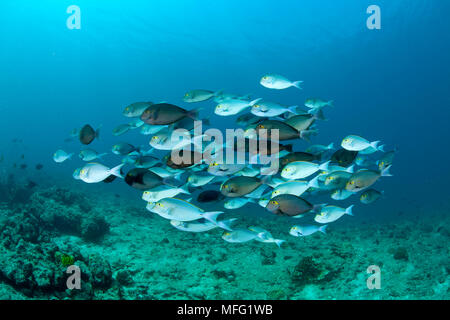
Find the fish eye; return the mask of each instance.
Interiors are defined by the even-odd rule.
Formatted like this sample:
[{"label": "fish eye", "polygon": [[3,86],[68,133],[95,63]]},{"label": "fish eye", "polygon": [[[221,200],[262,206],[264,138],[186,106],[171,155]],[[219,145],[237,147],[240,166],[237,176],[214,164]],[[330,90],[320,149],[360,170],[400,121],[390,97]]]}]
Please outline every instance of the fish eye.
[{"label": "fish eye", "polygon": [[230,234],[229,232],[226,232],[222,235],[227,236],[231,235]]},{"label": "fish eye", "polygon": [[257,105],[252,106],[255,108],[259,108],[260,106],[256,104]]},{"label": "fish eye", "polygon": [[186,92],[185,97],[188,97],[189,95],[189,93],[187,93]]}]

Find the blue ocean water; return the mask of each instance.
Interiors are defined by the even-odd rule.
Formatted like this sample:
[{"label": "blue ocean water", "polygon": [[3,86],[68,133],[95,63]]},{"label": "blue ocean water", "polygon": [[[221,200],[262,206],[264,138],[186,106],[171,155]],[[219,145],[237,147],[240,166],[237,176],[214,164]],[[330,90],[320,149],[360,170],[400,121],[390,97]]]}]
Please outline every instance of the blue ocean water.
[{"label": "blue ocean water", "polygon": [[[313,143],[338,145],[347,134],[357,134],[371,141],[381,140],[388,150],[398,149],[391,172],[394,176],[379,180],[376,187],[386,193],[383,199],[369,206],[358,204],[355,219],[342,222],[343,226],[370,221],[408,221],[417,216],[421,218],[438,213],[447,216],[450,204],[448,196],[450,132],[448,128],[450,73],[450,22],[447,16],[450,4],[445,1],[396,0],[306,1],[138,1],[17,1],[3,0],[0,5],[0,111],[1,170],[5,176],[11,172],[20,179],[32,179],[41,189],[53,186],[83,191],[90,195],[117,194],[140,205],[140,193],[123,183],[86,185],[72,178],[72,171],[83,163],[77,156],[81,145],[77,142],[64,142],[71,130],[89,122],[95,129],[101,125],[101,138],[91,145],[99,152],[110,152],[111,146],[119,141],[147,146],[149,138],[134,131],[120,137],[111,136],[111,129],[127,120],[120,114],[125,106],[135,101],[166,101],[190,109],[194,107],[181,101],[185,92],[198,88],[248,94],[288,105],[302,105],[308,96],[334,100],[334,107],[325,110],[328,120],[319,124],[319,135],[313,138]],[[259,80],[265,73],[279,73],[290,79],[304,81],[303,89],[269,90],[259,85]],[[226,119],[213,113],[214,103],[207,101],[194,105],[203,107],[199,118],[209,118],[213,126],[223,129],[235,127],[234,118]],[[369,16],[366,10],[372,4],[381,8],[381,30],[370,30],[365,23]],[[70,14],[65,11],[72,4],[81,9],[81,29],[69,29],[65,23]],[[75,153],[74,159],[60,164],[53,162],[52,155],[59,148]],[[103,162],[110,167],[119,164],[121,159],[110,155]],[[25,170],[12,167],[22,163],[29,165]],[[41,171],[33,168],[38,162],[45,166]],[[298,148],[307,148],[307,142],[298,142]]]}]

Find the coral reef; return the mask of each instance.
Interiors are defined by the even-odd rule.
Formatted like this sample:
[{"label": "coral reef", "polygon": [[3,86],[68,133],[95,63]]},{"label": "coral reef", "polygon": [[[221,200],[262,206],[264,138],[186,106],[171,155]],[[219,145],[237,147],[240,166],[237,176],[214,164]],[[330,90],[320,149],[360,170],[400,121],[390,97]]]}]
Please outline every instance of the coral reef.
[{"label": "coral reef", "polygon": [[[287,239],[281,249],[273,244],[250,242],[243,244],[230,244],[220,238],[220,230],[194,234],[176,231],[165,219],[148,213],[138,202],[106,195],[95,200],[84,194],[54,187],[46,190],[37,189],[30,196],[27,202],[15,207],[0,205],[0,299],[448,299],[450,276],[448,214],[422,216],[420,221],[412,219],[372,223],[335,224],[326,235],[318,234],[302,238],[287,236],[291,221],[269,217],[246,217],[244,211],[235,213],[240,214],[243,225],[257,225],[272,230],[274,237]],[[381,290],[367,289],[367,267],[375,264],[381,268]],[[81,289],[68,289],[66,283],[68,276],[65,269],[72,264],[78,266],[81,272]]]}]

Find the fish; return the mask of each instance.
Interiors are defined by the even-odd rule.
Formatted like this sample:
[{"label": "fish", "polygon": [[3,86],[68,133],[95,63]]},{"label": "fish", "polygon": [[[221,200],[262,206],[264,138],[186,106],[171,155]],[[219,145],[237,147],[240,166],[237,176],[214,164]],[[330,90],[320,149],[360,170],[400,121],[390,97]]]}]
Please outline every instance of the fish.
[{"label": "fish", "polygon": [[266,206],[266,209],[273,213],[277,215],[283,216],[287,216],[291,217],[300,215],[310,211],[314,209],[314,206],[306,200],[300,197],[290,194],[280,194],[271,199]]},{"label": "fish", "polygon": [[311,129],[313,125],[318,118],[316,115],[306,114],[297,114],[285,120],[284,122],[294,128],[299,132],[304,131]]},{"label": "fish", "polygon": [[319,98],[309,98],[305,101],[304,105],[309,108],[314,109],[318,108],[322,108],[326,106],[333,106],[333,100],[326,101]]},{"label": "fish", "polygon": [[207,172],[202,171],[200,172],[191,174],[188,178],[187,181],[188,182],[190,186],[197,187],[201,187],[206,185],[212,182],[216,177],[217,176],[212,175]]},{"label": "fish", "polygon": [[180,194],[190,194],[186,184],[180,187],[174,187],[166,185],[160,185],[150,189],[143,192],[142,199],[148,202],[156,202],[164,198],[169,198],[174,197]]},{"label": "fish", "polygon": [[195,89],[197,90],[191,90],[185,93],[183,97],[183,101],[188,103],[192,103],[205,101],[210,99],[214,97],[218,94],[220,94],[220,92],[216,93],[212,91],[199,89]]},{"label": "fish", "polygon": [[351,172],[343,171],[335,171],[326,175],[326,177],[324,183],[327,186],[334,187],[332,188],[340,189],[345,188],[345,185],[352,175],[352,173]]},{"label": "fish", "polygon": [[119,136],[124,134],[130,130],[131,128],[129,124],[122,124],[116,127],[112,130],[112,134],[115,136]]},{"label": "fish", "polygon": [[330,143],[330,144],[326,146],[317,144],[315,145],[309,146],[305,151],[312,154],[318,155],[328,151],[334,149],[334,143]]},{"label": "fish", "polygon": [[184,170],[175,169],[169,168],[171,167],[166,168],[158,167],[152,167],[148,169],[148,170],[156,174],[162,178],[174,178],[179,180],[181,175],[184,173]]},{"label": "fish", "polygon": [[354,206],[355,205],[350,205],[350,206],[346,208],[342,208],[337,206],[328,205],[328,206],[323,207],[320,213],[321,214],[316,215],[314,219],[316,222],[324,224],[333,222],[337,220],[343,216],[344,215],[348,215],[353,216],[352,210]]},{"label": "fish", "polygon": [[79,180],[81,179],[80,177],[80,173],[82,169],[83,168],[76,168],[73,173],[72,175],[75,180]]},{"label": "fish", "polygon": [[184,200],[179,199],[175,198],[165,198],[155,202],[149,202],[146,207],[149,211],[157,214],[166,219],[172,220],[183,221],[191,221],[201,219],[203,218],[217,225],[218,224],[217,217],[224,212],[220,211],[216,211],[206,212],[202,209]]},{"label": "fish", "polygon": [[62,149],[58,149],[53,155],[53,160],[57,163],[61,163],[67,160],[72,158],[73,154],[74,153],[67,153],[63,150]]},{"label": "fish", "polygon": [[98,139],[100,135],[100,128],[99,128],[96,130],[95,130],[88,124],[87,124],[83,126],[79,132],[79,139],[81,143],[85,145],[89,145],[94,139]]},{"label": "fish", "polygon": [[124,179],[127,184],[132,187],[139,190],[149,190],[164,184],[166,180],[158,175],[144,168],[133,168],[127,173]]},{"label": "fish", "polygon": [[140,130],[139,130],[142,135],[151,135],[155,134],[168,127],[167,125],[155,125],[143,124],[140,128]]},{"label": "fish", "polygon": [[99,153],[92,149],[85,149],[80,151],[79,156],[83,161],[92,161],[97,159],[101,159],[103,156],[107,155],[107,153],[103,153],[99,154]]},{"label": "fish", "polygon": [[144,125],[144,122],[142,120],[138,119],[134,119],[130,121],[127,125],[128,125],[130,129],[135,129],[139,128]]},{"label": "fish", "polygon": [[381,177],[392,176],[389,171],[391,167],[390,165],[381,171],[365,170],[361,170],[353,174],[348,181],[345,187],[345,189],[349,191],[356,192],[366,189],[372,185]]},{"label": "fish", "polygon": [[23,170],[27,168],[29,166],[26,164],[20,164],[19,168]]},{"label": "fish", "polygon": [[140,152],[140,148],[135,147],[132,145],[128,143],[124,142],[121,142],[116,144],[112,146],[112,152],[117,155],[122,155],[124,156],[129,154],[132,152],[136,151]]},{"label": "fish", "polygon": [[44,166],[42,164],[38,163],[37,165],[36,163],[35,169],[37,170],[41,170]]},{"label": "fish", "polygon": [[79,176],[81,180],[87,183],[96,183],[100,182],[104,180],[111,175],[116,176],[120,178],[123,178],[121,174],[120,170],[125,164],[121,164],[112,168],[111,169],[99,163],[89,163],[81,168]]},{"label": "fish", "polygon": [[301,85],[304,81],[291,81],[285,77],[277,74],[266,74],[261,78],[260,83],[263,86],[270,89],[275,89],[279,90],[284,89],[291,87],[295,87],[302,90]]},{"label": "fish", "polygon": [[335,200],[344,200],[348,198],[352,195],[354,194],[354,193],[345,189],[337,189],[331,194],[331,198]]},{"label": "fish", "polygon": [[124,108],[123,112],[121,113],[126,117],[140,117],[145,110],[154,103],[150,102],[135,102],[137,103],[133,103]]},{"label": "fish", "polygon": [[150,155],[138,155],[138,156],[134,161],[134,163],[133,163],[136,168],[150,168],[160,163],[160,160],[157,158]]},{"label": "fish", "polygon": [[282,194],[289,194],[297,196],[300,196],[308,190],[309,188],[314,187],[318,187],[318,177],[315,178],[309,181],[290,181],[282,183],[276,187],[275,188],[272,192],[271,196],[272,198]]},{"label": "fish", "polygon": [[346,167],[352,164],[356,157],[357,157],[358,153],[357,151],[349,151],[345,149],[337,149],[339,150],[335,151],[331,157],[331,162],[336,163],[340,165]]},{"label": "fish", "polygon": [[320,170],[327,171],[330,161],[325,162],[321,164],[314,163],[305,161],[296,161],[288,164],[282,169],[281,176],[286,179],[291,179],[293,180],[298,179],[302,179],[314,174],[315,173]]},{"label": "fish", "polygon": [[196,109],[188,111],[182,108],[172,104],[164,103],[158,103],[150,106],[143,112],[140,118],[144,123],[154,125],[167,125],[172,124],[187,117],[194,119],[196,119],[198,115],[199,110]]},{"label": "fish", "polygon": [[397,150],[395,148],[395,150],[384,153],[384,154],[377,164],[380,171],[384,170],[385,168],[393,164],[393,160]]},{"label": "fish", "polygon": [[256,232],[246,229],[242,228],[237,228],[239,229],[235,229],[232,231],[225,231],[222,235],[222,239],[226,241],[226,242],[235,243],[244,243],[252,240],[256,240],[256,238],[264,236],[262,233],[260,234]]},{"label": "fish", "polygon": [[255,232],[259,235],[255,240],[260,242],[269,243],[275,243],[279,248],[285,241],[286,240],[276,239],[274,238],[270,232],[262,228],[254,226],[251,226],[247,228],[250,229],[248,230]]},{"label": "fish", "polygon": [[227,180],[221,185],[220,190],[223,195],[227,197],[241,197],[251,193],[263,184],[264,182],[263,180],[255,177],[240,176],[236,176]]},{"label": "fish", "polygon": [[230,116],[235,115],[246,109],[250,107],[252,107],[261,100],[263,99],[259,98],[251,101],[247,100],[234,99],[224,100],[219,103],[214,109],[214,113],[221,116]]},{"label": "fish", "polygon": [[377,147],[380,141],[369,142],[369,141],[359,136],[353,135],[348,135],[342,140],[341,147],[349,151],[362,151],[370,147],[375,148],[373,149],[378,150],[378,148]]},{"label": "fish", "polygon": [[311,162],[316,160],[320,160],[320,155],[318,158],[317,156],[307,152],[293,152],[281,158],[280,159],[280,166],[283,167],[290,163],[297,161],[304,161]]},{"label": "fish", "polygon": [[191,150],[186,150],[182,149],[177,152],[171,152],[169,156],[166,161],[166,165],[174,169],[183,169],[192,167],[201,164],[203,161],[203,155],[199,152]]},{"label": "fish", "polygon": [[205,135],[201,135],[193,136],[193,138],[189,132],[184,132],[176,137],[172,135],[172,131],[166,130],[162,130],[152,137],[149,143],[154,149],[161,150],[166,150],[181,149],[186,146],[193,144],[197,146],[200,150],[202,146],[202,141]]},{"label": "fish", "polygon": [[233,210],[238,209],[244,206],[248,203],[253,202],[255,202],[255,200],[251,198],[229,198],[231,199],[227,199],[224,203],[224,208],[226,209]]},{"label": "fish", "polygon": [[238,219],[235,218],[220,221],[216,224],[209,221],[205,219],[201,219],[192,221],[183,221],[171,220],[169,223],[177,229],[182,231],[198,233],[196,232],[205,232],[216,228],[220,228],[223,225],[225,230],[231,229],[232,223]]},{"label": "fish", "polygon": [[302,226],[298,225],[296,225],[291,228],[289,232],[292,236],[299,237],[308,236],[313,234],[317,232],[321,232],[325,234],[326,234],[326,231],[327,225],[318,226],[314,225],[306,225]]},{"label": "fish", "polygon": [[276,117],[284,113],[288,112],[293,114],[297,114],[296,110],[298,106],[291,106],[287,107],[280,104],[268,101],[261,100],[252,106],[251,111],[251,113],[259,117]]},{"label": "fish", "polygon": [[257,117],[251,113],[247,113],[240,116],[236,119],[236,123],[240,125],[246,126],[248,125],[255,124],[261,121],[262,120],[258,117]]},{"label": "fish", "polygon": [[302,139],[308,140],[310,136],[318,133],[314,130],[309,130],[299,131],[285,122],[277,120],[265,120],[258,123],[256,127],[256,131],[259,136],[263,134],[267,134],[267,139],[271,139],[273,130],[278,130],[278,139],[281,141],[288,140],[297,139],[301,138]]},{"label": "fish", "polygon": [[225,176],[232,175],[242,170],[245,166],[245,164],[224,164],[226,163],[219,164],[218,162],[214,161],[210,163],[208,168],[207,171],[211,174],[215,176]]},{"label": "fish", "polygon": [[368,204],[372,203],[376,201],[383,195],[383,191],[380,192],[374,189],[368,189],[363,192],[360,197],[360,202],[364,204]]},{"label": "fish", "polygon": [[220,201],[225,198],[224,197],[220,191],[214,190],[208,190],[201,192],[197,197],[197,202],[205,203],[208,202],[213,202]]}]

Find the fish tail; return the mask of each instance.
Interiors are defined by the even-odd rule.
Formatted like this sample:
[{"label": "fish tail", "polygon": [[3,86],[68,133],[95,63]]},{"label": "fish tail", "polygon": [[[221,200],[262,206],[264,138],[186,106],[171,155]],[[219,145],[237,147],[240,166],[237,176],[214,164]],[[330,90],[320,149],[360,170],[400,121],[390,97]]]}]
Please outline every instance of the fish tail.
[{"label": "fish tail", "polygon": [[328,171],[329,163],[332,161],[330,160],[326,162],[321,164],[319,167],[319,170],[326,171]]},{"label": "fish tail", "polygon": [[263,99],[261,98],[257,98],[259,99],[256,99],[250,102],[249,105],[250,106],[252,107],[257,103]]},{"label": "fish tail", "polygon": [[324,225],[320,227],[319,230],[321,232],[325,234],[326,234],[326,231],[327,225]]},{"label": "fish tail", "polygon": [[327,147],[328,150],[330,150],[334,149],[334,143],[330,143]]},{"label": "fish tail", "polygon": [[188,194],[192,193],[189,190],[189,184],[187,181],[187,183],[180,187],[181,191],[181,193]]},{"label": "fish tail", "polygon": [[380,146],[377,148],[378,151],[385,152],[385,149],[384,149],[386,145],[384,144]]},{"label": "fish tail", "polygon": [[102,127],[102,125],[100,125],[95,132],[95,137],[96,139],[100,139],[100,131]]},{"label": "fish tail", "polygon": [[229,219],[217,222],[217,226],[228,231],[232,231],[231,226],[233,222],[237,220],[237,218],[233,218]]},{"label": "fish tail", "polygon": [[349,173],[354,173],[354,169],[355,165],[351,165],[350,167],[346,168],[346,170],[345,171]]},{"label": "fish tail", "polygon": [[282,244],[283,243],[285,242],[285,240],[278,239],[274,239],[274,242],[280,249]]},{"label": "fish tail", "polygon": [[390,174],[389,170],[392,166],[393,165],[389,165],[389,166],[385,168],[380,172],[380,176],[384,176],[382,177],[388,176],[392,176],[392,174]]},{"label": "fish tail", "polygon": [[297,108],[299,107],[296,105],[292,106],[291,106],[287,108],[287,112],[291,113],[295,115],[298,115]]},{"label": "fish tail", "polygon": [[334,100],[329,100],[327,103],[328,106],[333,107],[334,107]]},{"label": "fish tail", "polygon": [[311,136],[317,135],[318,131],[319,130],[301,130],[299,134],[300,138],[301,138],[309,142]]},{"label": "fish tail", "polygon": [[221,211],[212,211],[210,212],[204,212],[202,215],[202,217],[211,222],[215,224],[216,225],[218,224],[217,219],[217,217],[221,214],[225,212]]},{"label": "fish tail", "polygon": [[325,121],[329,120],[325,117],[325,116],[323,112],[322,108],[318,107],[320,108],[313,108],[307,111],[308,114],[312,115],[314,119]]},{"label": "fish tail", "polygon": [[73,157],[74,153],[70,153],[70,155],[69,153],[67,159],[71,159]]},{"label": "fish tail", "polygon": [[109,173],[113,175],[123,179],[123,177],[121,173],[121,169],[125,164],[123,163],[109,170]]},{"label": "fish tail", "polygon": [[345,210],[345,214],[352,216],[353,216],[353,214],[352,210],[354,206],[355,205],[351,205]]},{"label": "fish tail", "polygon": [[370,142],[370,146],[377,150],[378,150],[378,145],[380,141],[375,141],[371,143]]},{"label": "fish tail", "polygon": [[319,175],[316,176],[316,177],[308,182],[308,186],[310,187],[319,188]]},{"label": "fish tail", "polygon": [[301,86],[301,84],[304,82],[302,81],[296,81],[292,83],[292,87],[293,86],[299,89],[303,89]]},{"label": "fish tail", "polygon": [[199,114],[201,110],[201,108],[196,108],[198,109],[195,109],[188,111],[187,115],[188,117],[193,119],[195,120],[197,119]]}]

